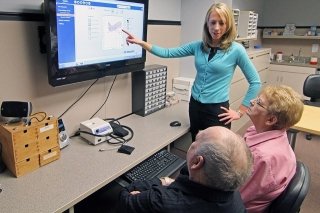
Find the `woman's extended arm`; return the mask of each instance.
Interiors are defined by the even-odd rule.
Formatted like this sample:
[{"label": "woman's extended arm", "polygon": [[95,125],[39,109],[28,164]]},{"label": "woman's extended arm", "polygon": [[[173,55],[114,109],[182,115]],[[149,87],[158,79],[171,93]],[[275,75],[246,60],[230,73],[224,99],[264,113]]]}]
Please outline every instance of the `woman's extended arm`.
[{"label": "woman's extended arm", "polygon": [[152,48],[152,44],[149,43],[140,39],[136,38],[135,36],[128,32],[122,29],[123,32],[129,36],[126,39],[128,46],[130,42],[130,44],[135,44],[139,45],[146,50],[150,52]]}]

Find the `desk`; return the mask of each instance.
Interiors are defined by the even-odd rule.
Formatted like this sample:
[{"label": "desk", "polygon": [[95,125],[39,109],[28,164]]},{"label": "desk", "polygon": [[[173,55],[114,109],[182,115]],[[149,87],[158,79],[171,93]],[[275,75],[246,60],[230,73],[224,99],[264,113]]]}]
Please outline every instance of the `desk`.
[{"label": "desk", "polygon": [[[72,207],[77,203],[109,183],[150,156],[188,132],[189,128],[188,107],[188,102],[183,102],[156,112],[145,117],[134,115],[129,116],[120,120],[121,124],[126,125],[132,128],[134,132],[134,138],[128,143],[136,148],[131,155],[117,153],[116,150],[101,152],[97,151],[101,148],[113,147],[105,143],[100,144],[96,146],[89,145],[82,138],[78,137],[71,140],[71,144],[61,151],[61,158],[33,172],[19,178],[15,178],[8,170],[4,173],[0,174],[0,186],[3,190],[0,194],[0,202],[1,212],[33,213],[54,212],[62,212]],[[170,127],[169,123],[174,120],[178,120],[183,124],[179,127]]]},{"label": "desk", "polygon": [[305,104],[303,113],[301,118],[299,122],[295,125],[288,131],[289,135],[289,142],[291,145],[293,149],[294,149],[296,141],[296,134],[300,131],[312,134],[319,135],[320,135],[320,126],[319,122],[320,114],[320,107],[317,107],[306,105]]}]

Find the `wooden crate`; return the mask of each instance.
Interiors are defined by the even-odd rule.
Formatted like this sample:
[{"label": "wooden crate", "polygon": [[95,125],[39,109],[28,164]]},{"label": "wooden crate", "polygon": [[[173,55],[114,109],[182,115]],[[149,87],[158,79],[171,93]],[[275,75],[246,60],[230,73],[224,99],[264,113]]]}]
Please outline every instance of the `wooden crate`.
[{"label": "wooden crate", "polygon": [[58,128],[57,119],[56,119],[52,117],[48,117],[48,118],[39,124],[36,129],[37,133],[38,142],[39,150],[40,153],[46,152],[46,151],[55,147],[59,146],[58,133]]},{"label": "wooden crate", "polygon": [[55,147],[51,149],[49,149],[44,152],[40,153],[40,166],[43,166],[49,163],[58,159],[59,159],[60,155],[60,147],[58,146],[56,147]]},{"label": "wooden crate", "polygon": [[33,120],[30,125],[25,125],[23,122],[10,124],[0,124],[0,142],[2,145],[2,158],[8,169],[17,177],[21,176],[35,170],[36,169],[53,161],[59,159],[61,151],[56,149],[59,148],[58,133],[57,119],[53,117],[48,117],[40,122]]},{"label": "wooden crate", "polygon": [[15,164],[14,176],[19,177],[26,174],[31,172],[39,168],[40,167],[39,160],[39,155],[38,154],[31,156]]}]

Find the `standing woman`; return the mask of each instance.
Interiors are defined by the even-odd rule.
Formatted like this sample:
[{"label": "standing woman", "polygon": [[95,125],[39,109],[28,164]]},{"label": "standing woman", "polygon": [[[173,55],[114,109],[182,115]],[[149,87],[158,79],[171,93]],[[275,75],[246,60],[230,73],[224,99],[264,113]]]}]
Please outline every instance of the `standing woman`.
[{"label": "standing woman", "polygon": [[[231,121],[240,119],[246,111],[251,99],[255,98],[260,89],[261,85],[259,76],[254,66],[250,60],[244,47],[240,44],[234,41],[237,35],[233,14],[230,8],[225,3],[216,3],[211,6],[206,15],[203,30],[202,41],[196,41],[174,48],[163,48],[141,40],[129,33],[123,30],[128,35],[126,43],[137,44],[151,53],[160,57],[167,58],[173,58],[184,57],[193,55],[195,59],[196,75],[192,90],[189,106],[190,129],[192,136],[192,141],[194,141],[196,135],[199,131],[211,126],[224,126],[231,129]],[[229,109],[229,95],[231,82],[236,66],[240,67],[249,84],[249,87],[242,103],[238,110]]]}]

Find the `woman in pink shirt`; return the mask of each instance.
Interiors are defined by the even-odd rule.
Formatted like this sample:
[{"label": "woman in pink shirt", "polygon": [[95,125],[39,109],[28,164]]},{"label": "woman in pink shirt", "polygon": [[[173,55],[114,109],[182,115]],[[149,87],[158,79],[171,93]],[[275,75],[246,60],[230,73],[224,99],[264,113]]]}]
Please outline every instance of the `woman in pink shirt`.
[{"label": "woman in pink shirt", "polygon": [[249,213],[258,213],[267,212],[269,206],[273,200],[282,193],[294,175],[296,170],[296,160],[295,155],[288,141],[286,130],[295,124],[300,120],[303,110],[303,103],[299,94],[289,87],[285,86],[267,86],[262,90],[257,98],[251,101],[251,104],[247,111],[247,113],[254,125],[249,127],[244,137],[254,157],[254,163],[252,176],[240,189],[241,196]]}]

